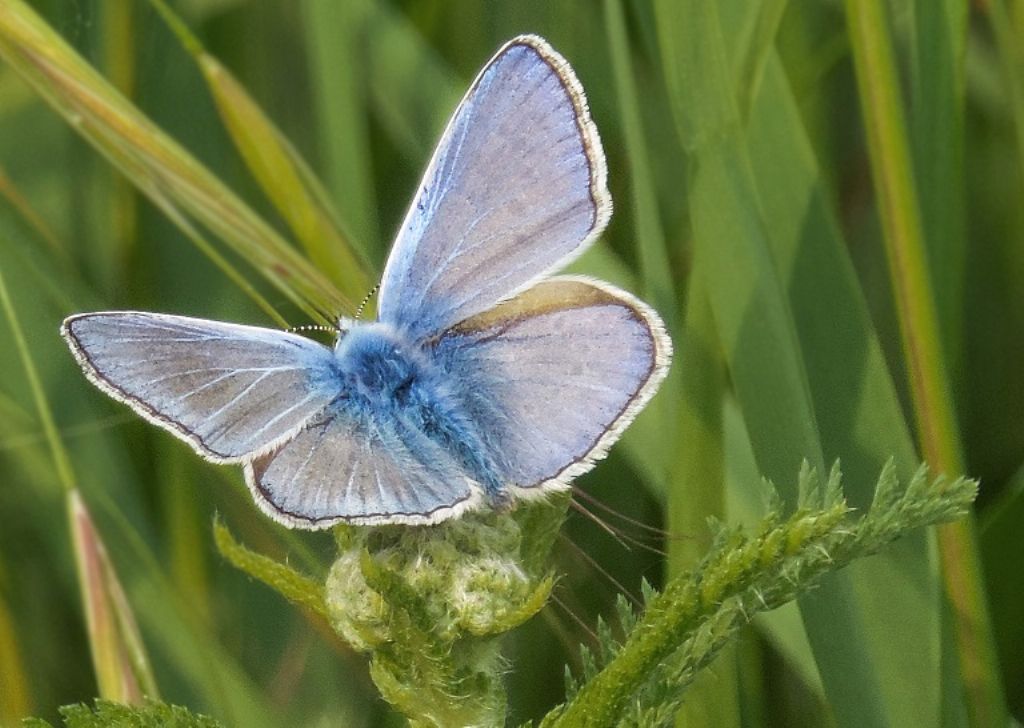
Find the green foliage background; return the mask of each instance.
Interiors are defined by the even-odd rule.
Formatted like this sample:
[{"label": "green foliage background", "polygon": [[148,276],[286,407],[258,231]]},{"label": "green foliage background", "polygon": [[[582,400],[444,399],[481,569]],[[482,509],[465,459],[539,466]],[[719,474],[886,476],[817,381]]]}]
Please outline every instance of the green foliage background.
[{"label": "green foliage background", "polygon": [[[577,618],[555,605],[514,634],[507,648],[513,719],[537,718],[563,697],[563,665],[577,666],[584,625],[613,614],[614,595],[693,564],[708,545],[707,516],[749,523],[761,512],[760,475],[786,489],[804,458],[821,470],[840,457],[852,506],[864,507],[883,463],[891,456],[905,479],[922,457],[982,479],[974,529],[981,559],[972,562],[970,533],[919,533],[759,622],[692,687],[682,720],[688,725],[997,725],[1003,699],[1024,720],[1024,534],[1024,357],[1024,53],[1024,6],[1008,0],[890,2],[886,23],[872,22],[871,3],[779,0],[507,2],[460,0],[247,2],[243,0],[181,0],[171,5],[210,54],[230,70],[319,176],[339,219],[291,229],[276,211],[287,180],[251,174],[252,149],[234,145],[252,124],[224,125],[201,69],[153,6],[143,2],[52,0],[30,3],[60,35],[289,241],[298,237],[339,300],[356,298],[371,285],[443,124],[480,66],[504,40],[523,31],[541,34],[572,62],[587,92],[608,156],[616,212],[604,239],[573,268],[616,282],[650,300],[670,324],[678,357],[662,393],[582,487],[623,514],[686,536],[665,542],[670,557],[624,548],[587,520],[571,518],[557,552],[558,598]],[[0,63],[0,268],[80,488],[136,615],[163,697],[237,726],[402,724],[374,693],[364,664],[320,621],[228,567],[214,549],[211,523],[216,511],[249,546],[322,577],[334,550],[329,536],[286,532],[257,513],[236,470],[206,465],[179,443],[132,417],[86,384],[56,333],[61,318],[72,312],[113,308],[146,309],[265,325],[279,324],[223,270],[225,264],[290,324],[309,323],[311,297],[259,272],[286,256],[256,235],[256,253],[245,253],[208,219],[208,240],[224,258],[220,267],[156,206],[138,193],[5,63]],[[97,695],[62,487],[8,320],[0,327],[0,505],[0,725],[32,714],[56,721],[58,706]],[[951,578],[989,612],[998,662],[960,640],[942,588]],[[931,355],[915,360],[901,341],[901,294],[935,306],[937,329],[916,328]],[[954,414],[945,445],[931,439],[913,383],[925,381]],[[894,247],[918,238],[924,254],[901,272],[931,284],[908,294],[890,275]],[[938,552],[952,544],[967,562],[940,572]],[[973,657],[981,672],[965,693],[958,668]],[[894,76],[886,77],[886,44],[895,53]]]}]

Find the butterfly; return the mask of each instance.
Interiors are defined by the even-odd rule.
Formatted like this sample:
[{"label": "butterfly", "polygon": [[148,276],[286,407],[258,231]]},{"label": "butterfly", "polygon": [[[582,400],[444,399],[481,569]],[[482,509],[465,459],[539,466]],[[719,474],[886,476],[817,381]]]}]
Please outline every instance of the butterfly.
[{"label": "butterfly", "polygon": [[549,275],[582,253],[602,232],[612,214],[604,153],[580,83],[567,62],[542,38],[526,35],[508,41],[484,67],[450,119],[395,241],[381,278],[376,322],[341,319],[334,348],[295,333],[158,313],[103,312],[72,315],[60,329],[87,378],[99,389],[185,441],[210,462],[242,464],[250,492],[263,512],[289,527],[317,529],[339,524],[434,524],[479,507],[502,507],[520,498],[563,489],[600,459],[652,396],[668,371],[672,348],[659,315],[635,297],[607,283],[585,277]]}]

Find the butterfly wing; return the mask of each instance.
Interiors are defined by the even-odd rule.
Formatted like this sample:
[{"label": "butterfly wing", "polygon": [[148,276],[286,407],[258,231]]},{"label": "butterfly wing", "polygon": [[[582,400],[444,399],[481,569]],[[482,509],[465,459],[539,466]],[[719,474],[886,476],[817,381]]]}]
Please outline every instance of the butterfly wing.
[{"label": "butterfly wing", "polygon": [[583,90],[568,63],[540,38],[526,35],[508,42],[483,69],[456,110],[427,169],[422,184],[399,233],[383,275],[379,299],[379,319],[404,329],[416,341],[443,331],[528,287],[532,282],[582,252],[604,229],[612,209],[606,185],[606,166],[598,134],[590,117]]},{"label": "butterfly wing", "polygon": [[297,437],[245,466],[246,480],[259,506],[274,519],[290,527],[325,528],[341,522],[360,525],[392,523],[427,524],[450,518],[479,502],[479,491],[447,452],[417,431],[405,429],[398,420],[382,427],[348,416],[340,403],[315,418]]},{"label": "butterfly wing", "polygon": [[579,277],[562,276],[549,279],[484,314],[464,322],[442,335],[435,346],[436,357],[462,387],[463,397],[484,441],[492,443],[508,484],[513,489],[565,488],[573,477],[589,469],[601,457],[652,396],[668,370],[672,346],[656,313],[632,296],[605,283]]},{"label": "butterfly wing", "polygon": [[245,460],[294,435],[303,424],[339,394],[341,383],[335,373],[333,353],[327,347],[300,336],[279,331],[176,316],[134,312],[106,312],[72,316],[63,323],[62,333],[88,378],[107,394],[131,406],[140,415],[189,442],[203,456],[218,463]]}]

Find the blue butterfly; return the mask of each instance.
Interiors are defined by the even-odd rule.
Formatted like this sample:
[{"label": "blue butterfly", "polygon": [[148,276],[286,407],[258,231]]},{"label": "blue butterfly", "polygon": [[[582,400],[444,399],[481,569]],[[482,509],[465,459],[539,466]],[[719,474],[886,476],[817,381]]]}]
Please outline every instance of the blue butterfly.
[{"label": "blue butterfly", "polygon": [[395,242],[382,277],[377,322],[340,321],[340,336],[333,349],[297,334],[233,324],[144,312],[102,312],[70,316],[61,331],[88,378],[104,392],[191,444],[200,455],[217,463],[240,463],[256,503],[273,518],[290,527],[317,529],[337,524],[433,524],[483,505],[499,506],[513,499],[562,489],[601,458],[654,393],[668,369],[672,349],[659,316],[641,301],[607,283],[578,276],[548,276],[584,251],[605,228],[611,213],[605,157],[580,84],[568,63],[541,38],[523,35],[507,43],[481,71],[449,122]]}]

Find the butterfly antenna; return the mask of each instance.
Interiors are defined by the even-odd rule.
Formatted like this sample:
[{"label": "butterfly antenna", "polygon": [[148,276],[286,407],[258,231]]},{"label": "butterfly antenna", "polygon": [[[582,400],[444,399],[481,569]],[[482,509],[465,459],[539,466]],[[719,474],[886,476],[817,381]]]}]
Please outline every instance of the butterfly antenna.
[{"label": "butterfly antenna", "polygon": [[586,563],[608,581],[618,592],[622,594],[637,607],[642,609],[644,605],[642,601],[637,597],[619,581],[595,559],[584,551],[583,549],[563,534],[559,533],[559,538],[566,544],[567,544],[575,555]]},{"label": "butterfly antenna", "polygon": [[627,534],[621,529],[614,526],[598,516],[574,499],[570,502],[573,508],[591,520],[605,531],[621,545],[628,550],[631,551],[630,545],[632,545],[663,557],[667,557],[667,553],[661,550]]},{"label": "butterfly antenna", "polygon": [[360,319],[366,306],[372,297],[376,294],[380,287],[379,283],[368,292],[358,307],[355,313],[355,319]]},{"label": "butterfly antenna", "polygon": [[683,534],[679,534],[649,525],[639,520],[629,517],[573,484],[573,495],[586,501],[590,505],[628,524],[661,538],[673,540],[691,540],[692,537]]},{"label": "butterfly antenna", "polygon": [[314,331],[332,333],[337,333],[337,328],[319,324],[309,324],[305,325],[301,325],[289,327],[286,331],[290,333],[295,333],[305,331]]}]

